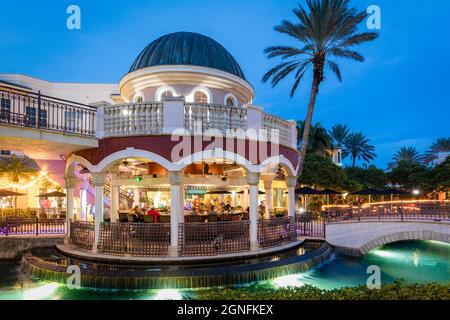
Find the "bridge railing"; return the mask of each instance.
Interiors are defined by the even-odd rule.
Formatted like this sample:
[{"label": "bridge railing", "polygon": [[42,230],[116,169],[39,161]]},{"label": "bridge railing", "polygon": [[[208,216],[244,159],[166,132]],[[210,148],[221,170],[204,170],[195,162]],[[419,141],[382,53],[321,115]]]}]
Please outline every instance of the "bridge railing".
[{"label": "bridge railing", "polygon": [[325,239],[326,234],[325,231],[326,230],[325,225],[325,220],[320,218],[307,216],[302,214],[297,214],[295,218],[296,224],[296,232],[298,237]]},{"label": "bridge railing", "polygon": [[414,220],[423,221],[427,220],[432,221],[450,221],[450,202],[433,202],[426,203],[418,202],[416,203],[408,202],[406,203],[388,203],[368,205],[360,207],[351,206],[333,207],[328,208],[322,212],[322,217],[329,222],[355,221],[372,220],[397,220],[401,221],[410,220]]},{"label": "bridge railing", "polygon": [[275,218],[269,219],[259,220],[258,225],[258,235],[259,243],[260,247],[264,248],[286,244],[297,240],[295,219],[292,217],[281,217],[279,218]]},{"label": "bridge railing", "polygon": [[64,235],[66,232],[66,219],[55,219],[23,218],[13,218],[9,219],[0,219],[0,235],[8,236],[17,235]]},{"label": "bridge railing", "polygon": [[39,93],[0,90],[0,124],[5,124],[15,126],[32,128],[78,135],[91,136],[95,136],[95,124],[96,108],[91,106],[43,95]]}]

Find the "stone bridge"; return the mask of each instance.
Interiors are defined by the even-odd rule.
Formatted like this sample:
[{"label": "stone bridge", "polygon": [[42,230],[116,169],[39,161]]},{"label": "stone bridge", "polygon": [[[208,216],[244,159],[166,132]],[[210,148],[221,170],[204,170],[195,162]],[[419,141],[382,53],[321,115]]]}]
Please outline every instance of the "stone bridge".
[{"label": "stone bridge", "polygon": [[326,241],[334,247],[337,252],[348,255],[357,256],[363,256],[371,250],[382,245],[389,243],[406,240],[431,240],[450,243],[450,222],[431,222],[426,221],[414,222],[388,221],[370,221],[356,222],[348,222],[330,223],[326,225]]}]

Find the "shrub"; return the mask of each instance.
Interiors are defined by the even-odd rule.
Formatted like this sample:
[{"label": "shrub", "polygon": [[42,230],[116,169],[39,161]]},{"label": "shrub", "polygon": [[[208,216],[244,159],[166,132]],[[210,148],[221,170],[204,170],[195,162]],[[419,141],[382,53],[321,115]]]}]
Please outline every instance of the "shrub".
[{"label": "shrub", "polygon": [[445,285],[433,283],[421,284],[407,284],[400,280],[398,280],[393,283],[382,285],[380,290],[371,290],[363,285],[356,287],[351,287],[329,290],[325,290],[314,287],[310,285],[306,285],[299,287],[279,288],[281,289],[251,287],[240,289],[229,289],[210,291],[200,291],[194,299],[201,300],[450,300],[450,283]]}]

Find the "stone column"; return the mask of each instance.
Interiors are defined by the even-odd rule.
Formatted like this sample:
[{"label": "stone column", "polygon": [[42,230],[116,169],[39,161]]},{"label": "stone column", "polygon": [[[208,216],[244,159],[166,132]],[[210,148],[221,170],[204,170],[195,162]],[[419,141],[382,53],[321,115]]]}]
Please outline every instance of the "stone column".
[{"label": "stone column", "polygon": [[135,206],[139,206],[140,204],[140,192],[139,188],[136,188],[132,191],[134,191],[133,202],[133,207]]},{"label": "stone column", "polygon": [[249,192],[248,187],[244,187],[243,193],[242,196],[242,204],[241,204],[244,210],[248,207],[249,207]]},{"label": "stone column", "polygon": [[66,207],[67,232],[67,236],[70,237],[70,220],[73,219],[74,215],[74,189],[76,185],[76,178],[74,175],[70,175],[65,177],[65,186],[67,191],[66,196],[66,203],[67,209]]},{"label": "stone column", "polygon": [[104,191],[105,177],[104,173],[92,173],[94,190],[95,190],[95,237],[94,241],[93,252],[97,252],[97,249],[99,241],[100,230],[101,224],[104,220]]},{"label": "stone column", "polygon": [[171,228],[170,237],[169,256],[174,257],[178,256],[178,232],[179,222],[181,214],[180,212],[182,211],[180,198],[182,198],[182,188],[181,184],[183,171],[168,171],[171,188]]},{"label": "stone column", "polygon": [[79,219],[82,221],[86,221],[87,219],[87,193],[89,186],[88,180],[85,178],[84,177],[82,188],[81,186],[80,193],[80,215]]},{"label": "stone column", "polygon": [[262,175],[261,178],[262,179],[264,183],[265,195],[265,211],[264,218],[266,219],[270,219],[270,211],[272,208],[272,182],[275,176],[273,175]]},{"label": "stone column", "polygon": [[288,189],[288,213],[289,217],[295,217],[295,189],[297,182],[297,177],[293,176],[294,177],[290,176],[286,178],[286,182]]},{"label": "stone column", "polygon": [[249,205],[250,211],[249,209],[250,227],[250,243],[251,251],[255,251],[259,249],[258,234],[258,189],[259,177],[260,177],[259,173],[247,173],[247,182],[250,187],[250,201]]},{"label": "stone column", "polygon": [[119,187],[117,186],[113,186],[113,183],[111,183],[111,208],[110,212],[111,222],[118,222],[118,218],[119,200]]}]

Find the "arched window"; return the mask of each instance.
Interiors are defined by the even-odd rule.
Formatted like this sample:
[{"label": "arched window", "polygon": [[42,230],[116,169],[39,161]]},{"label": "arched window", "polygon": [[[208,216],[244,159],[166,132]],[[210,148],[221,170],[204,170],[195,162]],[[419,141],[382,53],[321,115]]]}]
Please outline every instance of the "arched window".
[{"label": "arched window", "polygon": [[226,105],[229,106],[235,106],[234,104],[234,100],[230,97],[229,96],[226,100]]},{"label": "arched window", "polygon": [[173,96],[173,92],[169,90],[164,91],[161,95],[161,99],[166,98],[172,98]]},{"label": "arched window", "polygon": [[138,103],[142,103],[143,102],[143,98],[141,96],[137,96],[135,99],[135,102]]},{"label": "arched window", "polygon": [[207,94],[202,91],[196,91],[194,94],[194,102],[199,103],[208,103],[208,98]]}]

